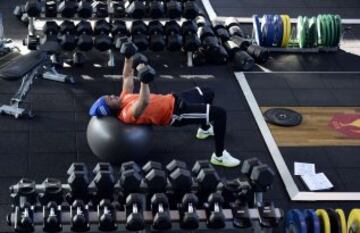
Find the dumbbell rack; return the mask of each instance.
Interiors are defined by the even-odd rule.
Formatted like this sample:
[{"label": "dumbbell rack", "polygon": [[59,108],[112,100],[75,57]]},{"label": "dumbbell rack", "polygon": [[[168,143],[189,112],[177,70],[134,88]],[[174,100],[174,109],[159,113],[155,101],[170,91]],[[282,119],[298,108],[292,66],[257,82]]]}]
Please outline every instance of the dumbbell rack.
[{"label": "dumbbell rack", "polygon": [[[83,186],[79,180],[83,180],[85,184],[89,183],[87,176],[87,167],[80,163],[73,163],[68,170],[68,184],[63,184],[55,179],[47,179],[41,184],[36,184],[32,181],[24,180],[10,187],[11,195],[13,202],[13,210],[8,216],[8,223],[16,228],[14,230],[21,230],[28,229],[24,232],[32,232],[33,228],[41,231],[41,227],[49,226],[43,222],[51,215],[56,218],[63,230],[74,226],[73,218],[78,212],[78,206],[83,213],[84,211],[88,224],[93,226],[85,231],[95,229],[99,225],[100,213],[104,213],[104,199],[111,207],[114,220],[121,231],[128,229],[128,214],[127,209],[129,196],[134,195],[132,192],[142,192],[136,195],[141,195],[143,201],[140,210],[145,222],[145,228],[151,232],[155,214],[154,210],[149,210],[146,202],[155,192],[148,188],[142,189],[130,185],[139,185],[134,179],[140,180],[138,172],[146,172],[145,179],[155,178],[150,185],[155,185],[159,183],[159,178],[164,176],[161,164],[150,160],[141,170],[134,162],[122,163],[120,182],[115,185],[113,169],[108,163],[100,163],[94,168],[95,177],[88,187]],[[228,182],[222,181],[231,187],[228,191],[231,195],[214,190],[213,191],[225,198],[215,206],[213,201],[218,199],[207,199],[206,195],[201,188],[207,187],[213,179],[217,177],[216,172],[208,161],[197,161],[191,171],[199,183],[195,190],[188,189],[180,191],[185,187],[179,187],[184,180],[184,176],[192,176],[186,168],[186,164],[180,161],[174,160],[167,165],[166,169],[169,173],[169,180],[180,178],[180,180],[171,181],[177,191],[172,194],[167,191],[163,194],[173,200],[168,207],[173,230],[189,230],[183,221],[184,204],[183,194],[193,196],[197,194],[202,205],[198,205],[198,201],[194,202],[195,212],[200,226],[194,228],[199,230],[213,228],[215,225],[208,225],[211,221],[209,217],[211,213],[222,213],[225,225],[220,225],[222,229],[246,228],[253,227],[255,232],[261,232],[262,227],[269,228],[275,227],[283,215],[281,210],[271,205],[264,205],[262,201],[262,192],[266,191],[272,182],[272,178],[264,183],[264,176],[271,177],[271,170],[257,159],[244,160],[242,171],[254,181],[261,176],[262,184],[249,184],[246,179],[235,179]],[[253,196],[255,191],[255,199],[245,199],[240,195]],[[29,219],[32,221],[24,228],[22,222]],[[131,179],[124,184],[126,177]],[[80,201],[82,205],[74,204]],[[81,192],[85,188],[87,193]]]},{"label": "dumbbell rack", "polygon": [[[28,30],[28,35],[36,37],[38,31],[43,30],[40,28],[44,22],[51,19],[52,20],[58,22],[65,20],[70,20],[74,22],[77,22],[84,19],[77,17],[72,17],[71,19],[62,17],[57,13],[58,18],[53,18],[45,17],[43,12],[41,12],[40,17],[29,17]],[[91,22],[93,25],[96,20],[104,19],[111,23],[113,19],[114,20],[119,19],[123,20],[127,23],[130,23],[136,19],[124,18],[113,17],[113,15],[109,13],[108,17],[98,18],[100,17],[92,17],[86,20]],[[109,57],[108,59],[107,66],[111,67],[115,67],[115,54],[112,48],[107,51]],[[186,51],[187,59],[186,63],[188,67],[193,67],[193,51]],[[112,5],[113,0],[107,0],[108,8],[109,12],[113,12]],[[168,18],[160,18],[158,21],[163,22],[170,19]],[[142,18],[141,21],[147,22],[152,19],[146,18]],[[178,18],[178,22],[182,22],[186,19],[182,18]],[[64,52],[69,54],[73,52],[71,52]],[[188,0],[191,1],[193,0]],[[25,46],[25,41],[24,44]]]}]

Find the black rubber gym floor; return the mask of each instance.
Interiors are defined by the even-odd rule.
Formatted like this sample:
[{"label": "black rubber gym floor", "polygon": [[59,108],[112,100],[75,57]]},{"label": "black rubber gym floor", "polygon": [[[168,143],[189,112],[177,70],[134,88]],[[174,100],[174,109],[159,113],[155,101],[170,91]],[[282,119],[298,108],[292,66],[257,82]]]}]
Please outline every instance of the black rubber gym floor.
[{"label": "black rubber gym floor", "polygon": [[[73,86],[38,79],[28,97],[29,105],[38,116],[32,120],[16,120],[5,116],[0,117],[0,201],[0,232],[8,232],[12,230],[5,224],[5,215],[9,211],[10,201],[7,188],[24,176],[41,182],[46,177],[53,177],[65,179],[65,173],[69,165],[75,161],[86,162],[91,168],[97,161],[90,151],[85,138],[86,125],[89,119],[87,112],[90,105],[99,95],[109,93],[118,94],[122,83],[115,78],[121,73],[121,61],[116,68],[96,68],[88,66],[81,69],[63,69],[64,73],[72,74],[79,83]],[[157,71],[161,75],[151,87],[152,91],[159,93],[176,92],[198,85],[210,86],[216,90],[216,103],[226,108],[228,115],[227,147],[229,151],[243,160],[252,157],[256,157],[272,166],[276,170],[247,104],[230,68],[226,66],[210,66],[191,68],[185,67],[185,55],[165,53],[158,55],[151,53],[150,58]],[[347,18],[355,17],[360,7],[359,1],[280,1],[272,2],[272,9],[267,1],[212,1],[219,16],[249,16],[253,13],[260,14],[278,12],[290,12],[290,14],[316,14],[316,11],[338,13]],[[350,52],[359,50],[360,45],[356,41],[360,36],[360,27],[352,27],[352,31],[346,34],[343,46],[346,50],[335,54],[309,55],[276,55],[264,66],[267,70],[296,71],[355,71],[359,69],[360,58]],[[156,128],[153,149],[147,159],[157,160],[166,163],[175,158],[183,159],[190,164],[199,159],[208,159],[213,150],[212,141],[195,141],[196,127],[187,127],[182,129]],[[333,148],[329,150],[321,148],[307,148],[314,151],[322,150],[326,156],[319,156],[315,162],[324,169],[336,186],[342,190],[358,190],[360,186],[359,181],[355,178],[359,172],[358,165],[358,148]],[[308,104],[309,99],[302,91],[297,95],[293,90],[297,84],[288,83],[284,78],[274,78],[260,74],[254,74],[249,80],[255,91],[256,97],[261,99],[257,93],[268,95],[262,101],[275,101],[276,105],[301,104]],[[306,81],[301,83],[310,95],[317,95],[319,89],[324,90],[330,85],[333,91],[343,96],[351,96],[345,101],[355,101],[359,106],[359,94],[356,88],[360,86],[359,75],[340,76],[332,75],[329,82],[323,83],[318,75],[308,75]],[[283,184],[278,175],[273,188],[264,197],[275,201],[276,205],[285,209],[298,207],[303,208],[342,207],[348,209],[354,207],[356,203],[333,202],[309,203],[298,203],[290,202]],[[24,2],[20,0],[0,1],[0,11],[3,15],[6,36],[15,40],[22,40],[26,34],[26,28],[11,15],[15,5]],[[0,103],[7,103],[19,84],[15,82],[7,82],[0,80]],[[341,174],[331,169],[337,162],[335,154],[343,154],[347,159],[342,161],[344,169]],[[239,169],[222,169],[217,170],[223,175],[230,178],[240,175]],[[286,155],[303,156],[302,151],[284,148],[282,152]],[[332,92],[332,99],[345,106],[354,104],[349,102],[341,103]],[[342,79],[352,79],[350,88]],[[94,60],[104,63],[99,54]],[[233,6],[240,7],[232,11]]]}]

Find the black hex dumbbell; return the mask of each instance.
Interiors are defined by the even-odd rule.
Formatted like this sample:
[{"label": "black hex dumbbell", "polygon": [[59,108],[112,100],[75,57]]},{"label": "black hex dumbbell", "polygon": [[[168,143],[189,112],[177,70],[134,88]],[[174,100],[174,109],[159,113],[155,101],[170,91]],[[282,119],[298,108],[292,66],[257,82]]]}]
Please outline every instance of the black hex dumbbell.
[{"label": "black hex dumbbell", "polygon": [[199,192],[202,193],[208,193],[215,192],[218,187],[220,183],[220,178],[217,172],[214,167],[210,164],[208,160],[199,160],[201,161],[196,161],[192,169],[192,172],[198,185]]},{"label": "black hex dumbbell", "polygon": [[82,200],[75,200],[71,206],[70,209],[71,223],[71,230],[75,232],[85,232],[89,230],[90,229],[89,218],[89,208],[87,205],[86,206]]},{"label": "black hex dumbbell", "polygon": [[163,193],[155,193],[151,198],[151,209],[154,217],[153,219],[153,223],[152,225],[155,230],[166,230],[170,229],[172,224],[171,221],[169,209],[169,202],[167,196]]},{"label": "black hex dumbbell", "polygon": [[95,15],[99,18],[103,18],[108,17],[109,13],[108,6],[107,2],[95,1],[94,1],[92,5],[92,6],[94,10]]},{"label": "black hex dumbbell", "polygon": [[192,193],[186,193],[183,198],[180,207],[180,224],[181,228],[189,230],[194,230],[198,228],[199,226],[199,217],[196,211],[196,208],[198,203],[198,199],[196,195]]},{"label": "black hex dumbbell", "polygon": [[216,36],[220,38],[222,42],[229,40],[230,36],[228,29],[226,28],[224,24],[218,21],[214,21],[213,24],[213,28],[215,32]]},{"label": "black hex dumbbell", "polygon": [[58,6],[58,11],[61,15],[62,17],[67,18],[73,18],[75,15],[76,14],[77,2],[76,0],[62,0]]},{"label": "black hex dumbbell", "polygon": [[93,33],[92,27],[89,21],[81,20],[76,26],[76,30],[78,38],[77,41],[77,46],[80,51],[88,51],[92,49],[93,45],[93,41],[92,37]]},{"label": "black hex dumbbell", "polygon": [[142,194],[136,193],[132,193],[127,196],[126,201],[126,229],[132,231],[139,231],[143,230],[145,226],[145,222],[143,214],[144,208],[144,204],[145,196]]},{"label": "black hex dumbbell", "polygon": [[147,84],[148,84],[154,80],[156,75],[156,71],[149,65],[145,65],[139,68],[139,65],[136,69],[137,71],[137,75],[142,83]]},{"label": "black hex dumbbell", "polygon": [[151,1],[147,4],[149,4],[149,17],[155,19],[162,18],[165,14],[165,6],[163,1],[153,0],[155,1]]},{"label": "black hex dumbbell", "polygon": [[231,18],[226,19],[225,24],[225,26],[228,30],[230,36],[234,36],[235,35],[240,37],[245,38],[245,34],[241,27],[239,22],[234,18],[229,17]]},{"label": "black hex dumbbell", "polygon": [[226,227],[225,226],[225,217],[222,206],[223,206],[224,200],[224,199],[221,194],[217,193],[213,193],[209,195],[205,208],[206,208],[207,218],[207,226],[210,228],[217,229]]},{"label": "black hex dumbbell", "polygon": [[146,185],[148,192],[153,193],[162,192],[166,192],[167,180],[166,174],[162,167],[161,163],[153,161],[149,161],[144,165],[142,169],[145,175],[144,178],[144,182]]},{"label": "black hex dumbbell", "polygon": [[194,51],[198,49],[201,43],[200,38],[196,35],[198,27],[194,21],[184,21],[182,25],[183,43],[183,47],[185,51]]},{"label": "black hex dumbbell", "polygon": [[268,49],[255,44],[251,44],[247,49],[247,53],[254,58],[256,62],[261,64],[266,62],[268,59],[270,55],[270,53]]},{"label": "black hex dumbbell", "polygon": [[59,27],[55,21],[46,21],[43,27],[43,31],[44,35],[41,39],[40,41],[41,47],[42,50],[47,51],[54,51],[59,49],[60,47],[60,45],[58,39]]},{"label": "black hex dumbbell", "polygon": [[39,194],[39,201],[41,205],[45,206],[50,202],[54,202],[58,205],[59,205],[64,201],[62,184],[60,180],[52,178],[46,178],[42,183],[42,189],[40,193]]},{"label": "black hex dumbbell", "polygon": [[91,3],[91,1],[87,0],[81,0],[78,4],[77,11],[77,15],[81,18],[88,19],[86,18],[91,18],[93,13],[93,7]]},{"label": "black hex dumbbell", "polygon": [[111,24],[106,21],[105,19],[101,19],[101,20],[96,21],[94,28],[94,32],[95,36],[94,45],[96,49],[103,52],[108,50],[111,49],[112,45],[112,39],[109,35],[109,34],[111,30]]},{"label": "black hex dumbbell", "polygon": [[111,35],[112,33],[113,43],[113,47],[116,49],[120,49],[121,47],[122,41],[128,41],[128,36],[129,34],[125,22],[121,20],[115,20],[112,22]]},{"label": "black hex dumbbell", "polygon": [[151,21],[148,26],[148,31],[150,36],[149,39],[150,41],[149,46],[150,50],[157,52],[160,51],[164,50],[165,46],[164,30],[163,26],[160,21]]},{"label": "black hex dumbbell", "polygon": [[89,179],[88,174],[88,170],[85,164],[83,163],[72,163],[67,172],[68,176],[67,183],[69,184],[70,188],[70,192],[66,194],[66,199],[69,204],[73,203],[76,199],[80,199],[86,202],[88,202],[90,198],[90,195],[88,187],[90,182]]},{"label": "black hex dumbbell", "polygon": [[125,12],[131,17],[135,19],[140,19],[145,17],[146,16],[147,8],[144,1],[138,0],[128,0],[125,4]]},{"label": "black hex dumbbell", "polygon": [[53,0],[46,0],[45,3],[45,17],[49,18],[53,18],[57,17],[57,15],[58,11],[57,13],[58,2]]},{"label": "black hex dumbbell", "polygon": [[168,172],[168,178],[170,182],[171,186],[175,193],[183,194],[184,193],[191,191],[193,183],[191,173],[187,168],[186,164],[184,162],[176,160],[172,160],[166,167],[166,168]]},{"label": "black hex dumbbell", "polygon": [[25,4],[24,9],[27,14],[28,17],[39,17],[42,11],[42,6],[43,8],[41,1],[35,0],[27,0]]},{"label": "black hex dumbbell", "polygon": [[125,9],[125,5],[123,1],[113,1],[110,3],[110,7],[112,10],[112,16],[115,18],[121,18],[125,17],[126,14]]},{"label": "black hex dumbbell", "polygon": [[193,19],[199,14],[200,10],[200,9],[196,2],[191,0],[190,0],[183,2],[183,12],[182,14],[184,18],[192,20]]},{"label": "black hex dumbbell", "polygon": [[59,37],[61,48],[66,51],[73,51],[76,47],[76,39],[75,35],[76,29],[74,22],[68,20],[64,20],[60,25],[60,35]]},{"label": "black hex dumbbell", "polygon": [[141,169],[138,164],[132,161],[128,161],[130,162],[123,163],[120,170],[121,174],[119,181],[124,196],[126,196],[130,193],[133,193],[140,192],[141,184],[143,177],[141,173]]},{"label": "black hex dumbbell", "polygon": [[92,200],[96,203],[103,199],[107,199],[112,201],[114,196],[114,190],[115,190],[114,186],[116,182],[112,166],[108,163],[102,162],[103,163],[98,163],[93,170],[93,173],[95,176],[89,186],[89,187],[93,188],[92,187],[96,189],[95,193],[94,194],[94,198],[97,200]]},{"label": "black hex dumbbell", "polygon": [[138,20],[132,22],[131,31],[132,38],[132,42],[138,47],[139,51],[143,51],[147,49],[149,45],[148,36],[148,30],[147,25],[142,21]]},{"label": "black hex dumbbell", "polygon": [[112,231],[116,230],[117,226],[116,221],[116,210],[110,201],[106,199],[102,199],[97,207],[98,216],[99,226],[99,230],[102,231]]},{"label": "black hex dumbbell", "polygon": [[60,205],[55,202],[50,202],[46,204],[48,205],[43,206],[43,215],[44,219],[43,226],[43,231],[46,232],[58,232],[62,231],[61,210],[61,209]]},{"label": "black hex dumbbell", "polygon": [[165,27],[166,40],[167,49],[170,51],[178,51],[181,49],[182,43],[182,37],[180,33],[180,27],[178,23],[175,21],[174,20],[166,22]]},{"label": "black hex dumbbell", "polygon": [[171,19],[173,19],[180,18],[182,13],[182,6],[181,2],[180,2],[176,0],[168,0],[166,4],[166,16]]}]

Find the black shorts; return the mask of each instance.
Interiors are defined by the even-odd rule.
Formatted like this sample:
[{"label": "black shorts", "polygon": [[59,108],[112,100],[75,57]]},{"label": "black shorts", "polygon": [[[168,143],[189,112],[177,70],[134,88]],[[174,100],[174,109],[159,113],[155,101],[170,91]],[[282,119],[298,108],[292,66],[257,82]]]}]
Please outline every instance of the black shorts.
[{"label": "black shorts", "polygon": [[173,114],[172,119],[170,125],[175,126],[182,126],[190,123],[197,124],[209,124],[209,116],[210,106],[214,99],[215,95],[213,91],[209,88],[195,87],[195,88],[182,92],[178,94],[174,94],[175,98],[175,105]]}]

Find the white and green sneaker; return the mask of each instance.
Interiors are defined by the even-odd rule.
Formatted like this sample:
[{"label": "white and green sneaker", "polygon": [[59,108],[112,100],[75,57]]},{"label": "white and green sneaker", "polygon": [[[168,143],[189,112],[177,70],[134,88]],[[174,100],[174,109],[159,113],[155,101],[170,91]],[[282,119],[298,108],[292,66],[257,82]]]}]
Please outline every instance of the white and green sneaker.
[{"label": "white and green sneaker", "polygon": [[225,150],[224,149],[222,156],[220,157],[216,156],[216,155],[214,152],[212,155],[211,160],[210,162],[214,165],[222,166],[227,167],[235,167],[239,165],[240,165],[240,160],[233,157]]},{"label": "white and green sneaker", "polygon": [[214,130],[212,125],[210,123],[210,126],[208,130],[204,130],[200,127],[197,132],[196,137],[196,138],[201,140],[206,139],[211,136],[214,136]]}]

